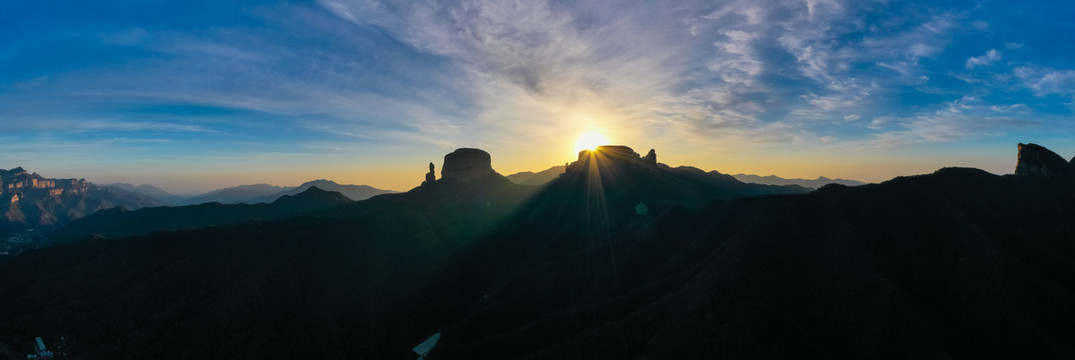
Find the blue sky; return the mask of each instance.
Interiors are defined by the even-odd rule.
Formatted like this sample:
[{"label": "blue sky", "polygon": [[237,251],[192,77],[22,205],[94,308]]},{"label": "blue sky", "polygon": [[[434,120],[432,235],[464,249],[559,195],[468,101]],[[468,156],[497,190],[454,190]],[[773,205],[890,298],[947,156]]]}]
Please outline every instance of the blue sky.
[{"label": "blue sky", "polygon": [[273,2],[132,0],[104,2],[68,1],[7,1],[0,4],[0,168],[22,166],[50,177],[83,177],[96,182],[151,183],[180,193],[255,182],[292,185],[319,177],[404,191],[422,182],[427,163],[458,147],[480,147],[490,152],[500,173],[542,169],[574,159],[574,139],[591,130],[642,152],[655,147],[662,162],[724,172],[799,177],[829,176],[878,181],[896,176],[931,172],[942,166],[973,166],[997,173],[1012,172],[1017,142],[1037,142],[1069,158],[1075,154],[1072,126],[1075,91],[1075,5],[1060,1],[501,1],[404,1],[340,0]]}]

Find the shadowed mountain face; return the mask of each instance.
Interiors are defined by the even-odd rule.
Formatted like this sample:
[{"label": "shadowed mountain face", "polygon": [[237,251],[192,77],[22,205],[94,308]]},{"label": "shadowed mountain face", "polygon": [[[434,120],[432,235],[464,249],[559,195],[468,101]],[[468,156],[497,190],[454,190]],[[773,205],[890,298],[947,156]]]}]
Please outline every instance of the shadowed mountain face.
[{"label": "shadowed mountain face", "polygon": [[1018,144],[1018,163],[1015,171],[1016,175],[1032,175],[1050,177],[1060,177],[1075,178],[1075,157],[1070,163],[1064,160],[1061,156],[1046,148],[1036,144]]},{"label": "shadowed mountain face", "polygon": [[99,210],[122,207],[130,209],[164,205],[160,201],[128,191],[95,185],[83,179],[62,179],[46,178],[36,173],[31,173],[20,167],[9,170],[0,170],[0,258],[42,245],[43,238],[58,227]]},{"label": "shadowed mountain face", "polygon": [[20,167],[9,170],[0,170],[0,204],[4,209],[4,220],[12,224],[20,224],[30,227],[50,228],[101,209],[122,206],[130,208],[139,208],[145,206],[160,206],[162,202],[125,191],[97,186],[82,179],[60,179],[46,178],[36,173],[30,173]]},{"label": "shadowed mountain face", "polygon": [[495,173],[466,182],[438,180],[404,194],[386,195],[333,208],[320,216],[181,232],[162,232],[124,240],[91,239],[31,252],[0,265],[0,340],[25,353],[33,336],[75,339],[77,353],[90,358],[263,358],[268,357],[407,358],[412,348],[435,332],[444,334],[431,356],[442,359],[509,358],[573,358],[856,357],[971,358],[1037,355],[1066,359],[1075,354],[1075,183],[1043,176],[996,176],[974,169],[951,169],[859,187],[828,186],[810,194],[740,197],[748,193],[782,188],[732,182],[691,168],[669,169],[623,148],[584,155],[548,187],[517,186]]}]

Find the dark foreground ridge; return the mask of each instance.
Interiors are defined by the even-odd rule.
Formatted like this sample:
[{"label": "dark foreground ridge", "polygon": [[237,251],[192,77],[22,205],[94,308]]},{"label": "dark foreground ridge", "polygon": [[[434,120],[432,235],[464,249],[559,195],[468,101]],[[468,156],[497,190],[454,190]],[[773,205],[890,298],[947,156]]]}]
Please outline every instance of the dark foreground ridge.
[{"label": "dark foreground ridge", "polygon": [[99,211],[87,216],[73,221],[49,236],[48,244],[66,244],[88,236],[94,235],[107,238],[121,238],[148,234],[155,231],[191,230],[216,226],[234,225],[252,221],[278,220],[304,215],[315,215],[351,203],[351,199],[337,192],[326,191],[312,185],[304,192],[294,195],[283,195],[270,204],[230,204],[210,203],[173,207],[157,207],[145,208],[133,211],[122,208],[115,208]]},{"label": "dark foreground ridge", "polygon": [[789,188],[747,184],[692,168],[670,168],[632,152],[617,150],[583,154],[570,170],[544,187],[515,185],[494,171],[466,182],[437,180],[403,194],[384,195],[338,207],[321,215],[187,231],[159,232],[127,239],[90,238],[25,254],[0,265],[0,339],[17,355],[29,353],[36,335],[52,344],[63,335],[74,353],[87,358],[344,358],[415,359],[413,348],[435,334],[441,335],[430,359],[808,358],[1071,358],[1075,353],[1075,187],[1066,179],[1044,176],[997,176],[976,169],[954,168],[857,187],[830,185],[808,194],[772,194]]}]

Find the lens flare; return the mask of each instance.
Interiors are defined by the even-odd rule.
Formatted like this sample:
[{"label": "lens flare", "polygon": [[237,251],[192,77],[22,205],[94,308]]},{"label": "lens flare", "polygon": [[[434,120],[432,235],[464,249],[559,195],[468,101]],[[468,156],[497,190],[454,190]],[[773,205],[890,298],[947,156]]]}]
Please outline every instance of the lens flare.
[{"label": "lens flare", "polygon": [[575,144],[575,151],[578,152],[584,150],[592,150],[601,145],[609,145],[609,139],[600,133],[590,131],[580,135]]}]

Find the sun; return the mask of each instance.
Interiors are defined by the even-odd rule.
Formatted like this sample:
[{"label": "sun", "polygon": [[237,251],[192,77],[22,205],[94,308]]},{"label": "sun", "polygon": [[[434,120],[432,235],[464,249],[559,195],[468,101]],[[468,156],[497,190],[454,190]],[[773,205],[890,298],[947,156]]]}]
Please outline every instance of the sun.
[{"label": "sun", "polygon": [[598,146],[610,144],[608,138],[596,132],[591,131],[581,134],[578,138],[575,144],[575,151],[579,152],[583,150],[595,150]]}]

